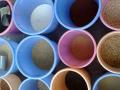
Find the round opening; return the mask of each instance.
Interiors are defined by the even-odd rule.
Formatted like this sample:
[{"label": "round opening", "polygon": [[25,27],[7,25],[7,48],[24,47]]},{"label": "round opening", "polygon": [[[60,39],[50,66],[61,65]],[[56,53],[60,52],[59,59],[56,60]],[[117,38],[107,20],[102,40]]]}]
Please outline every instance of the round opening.
[{"label": "round opening", "polygon": [[20,87],[20,90],[49,90],[48,85],[46,85],[46,83],[40,80],[27,80],[24,82],[23,83]]},{"label": "round opening", "polygon": [[2,78],[0,81],[0,90],[10,90],[9,84],[4,80]]},{"label": "round opening", "polygon": [[93,20],[96,15],[98,10],[98,6],[96,1],[94,0],[75,0],[75,1],[72,5],[70,9],[70,17],[72,21],[76,26],[80,27],[84,26],[88,24]]},{"label": "round opening", "polygon": [[0,76],[2,76],[6,74],[10,69],[13,61],[12,62],[13,58],[12,51],[11,52],[11,47],[9,46],[7,42],[2,39],[0,39]]},{"label": "round opening", "polygon": [[[78,74],[74,72],[70,71],[66,74],[65,80],[66,88],[67,86],[68,90],[88,90],[87,87],[87,85],[84,79]],[[72,82],[72,83],[71,84],[71,82]]]},{"label": "round opening", "polygon": [[3,0],[1,0],[0,3],[0,33],[4,32],[8,27],[10,25],[12,16],[11,8],[8,2],[9,1]]},{"label": "round opening", "polygon": [[19,68],[24,75],[25,73],[25,76],[32,77],[36,78],[44,76],[50,72],[51,72],[51,71],[54,66],[54,53],[53,48],[50,43],[50,41],[45,38],[41,37],[37,36],[39,37],[29,37],[23,40],[18,47],[17,52],[17,61],[18,59],[17,63]]},{"label": "round opening", "polygon": [[64,63],[70,66],[77,67],[85,66],[87,64],[91,62],[91,60],[93,60],[95,48],[95,44],[92,37],[86,32],[82,31],[80,31],[74,30],[76,31],[71,31],[64,34],[59,42],[59,54],[61,58]]},{"label": "round opening", "polygon": [[119,19],[120,14],[119,9],[120,11],[119,3],[120,5],[120,0],[111,0],[107,1],[107,3],[104,3],[104,7],[102,11],[102,18],[107,25],[114,28],[119,29],[120,29],[120,23],[119,25],[120,21],[120,17]]},{"label": "round opening", "polygon": [[[39,34],[45,31],[50,27],[51,23],[53,20],[54,13],[53,10],[53,4],[52,0],[31,0],[33,1],[27,0],[21,0],[19,4],[19,0],[18,2],[16,2],[13,14],[16,26],[24,33],[31,35],[35,34]],[[30,3],[29,4],[26,8],[26,3]]]},{"label": "round opening", "polygon": [[51,90],[89,90],[86,82],[80,74],[76,72],[72,71],[64,71],[59,73],[53,78],[51,86]]},{"label": "round opening", "polygon": [[116,32],[117,33],[112,33],[108,35],[105,36],[103,40],[102,39],[99,45],[99,49],[98,47],[99,52],[98,52],[100,59],[99,59],[103,66],[112,71],[119,72],[120,72],[120,33]]},{"label": "round opening", "polygon": [[102,78],[97,84],[97,85],[95,89],[96,90],[114,90],[112,89],[116,90],[119,90],[120,88],[120,77],[114,76],[109,76]]},{"label": "round opening", "polygon": [[96,14],[100,13],[99,10],[100,6],[99,2],[100,4],[99,0],[67,0],[63,2],[63,0],[56,0],[56,13],[57,17],[61,24],[62,24],[66,27],[70,29],[76,28],[83,27],[89,24],[94,22],[95,20],[96,22],[95,18],[99,16]]}]

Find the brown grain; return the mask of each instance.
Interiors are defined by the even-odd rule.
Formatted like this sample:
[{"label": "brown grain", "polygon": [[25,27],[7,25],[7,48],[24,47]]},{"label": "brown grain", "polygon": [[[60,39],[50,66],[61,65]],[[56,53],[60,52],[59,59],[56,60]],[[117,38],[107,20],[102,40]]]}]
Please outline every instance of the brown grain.
[{"label": "brown grain", "polygon": [[116,68],[120,68],[120,35],[114,35],[108,38],[102,43],[101,48],[101,53],[100,51],[102,59],[109,65],[112,67]]},{"label": "brown grain", "polygon": [[120,28],[120,0],[110,0],[106,3],[108,4],[105,4],[105,6],[102,11],[102,16],[105,22],[108,22],[106,23],[115,28]]}]

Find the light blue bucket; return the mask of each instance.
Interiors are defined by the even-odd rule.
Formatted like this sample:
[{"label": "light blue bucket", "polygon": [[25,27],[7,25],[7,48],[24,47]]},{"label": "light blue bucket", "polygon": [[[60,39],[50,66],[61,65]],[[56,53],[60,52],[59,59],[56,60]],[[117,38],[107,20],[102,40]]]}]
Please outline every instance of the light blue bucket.
[{"label": "light blue bucket", "polygon": [[[44,78],[51,74],[55,68],[59,61],[58,56],[57,49],[57,45],[52,41],[51,41],[45,37],[43,36],[30,36],[22,40],[18,46],[16,53],[16,59],[18,68],[23,75],[29,78],[35,79]],[[36,65],[33,61],[32,54],[33,47],[37,42],[41,42],[42,40],[46,41],[50,46],[52,49],[53,54],[54,58],[52,65],[49,69],[46,70],[37,66]],[[38,52],[37,54],[39,54]]]},{"label": "light blue bucket", "polygon": [[[37,79],[27,79],[23,81],[19,88],[19,90],[49,90],[50,89],[50,85],[52,77],[51,74],[49,77],[45,77],[47,78],[40,80],[42,79],[35,80]],[[38,80],[40,83],[41,84],[43,85],[39,86],[38,84]],[[41,87],[41,88],[40,89],[40,87]]]},{"label": "light blue bucket", "polygon": [[[56,26],[58,25],[54,12],[54,8],[53,1],[51,0],[17,0],[15,3],[13,10],[13,17],[15,24],[20,31],[26,34],[31,35],[35,35],[45,33],[49,33],[55,30]],[[42,30],[38,32],[36,32],[33,28],[31,24],[30,18],[33,11],[37,6],[42,5],[44,4],[47,4],[51,6],[53,10],[52,14],[52,18],[48,26]]]},{"label": "light blue bucket", "polygon": [[94,24],[96,22],[100,15],[101,14],[102,2],[101,0],[94,0],[97,2],[98,6],[98,10],[96,15],[93,20],[86,25],[81,27],[79,27],[73,24],[72,20],[70,19],[70,15],[69,14],[70,8],[75,1],[76,0],[56,0],[55,3],[55,14],[58,21],[61,25],[70,30],[83,30],[88,28]]},{"label": "light blue bucket", "polygon": [[106,74],[97,79],[93,87],[93,90],[119,90],[120,88],[120,75],[116,74],[112,74],[108,73],[110,74]]},{"label": "light blue bucket", "polygon": [[13,42],[14,41],[7,40],[0,38],[0,54],[5,56],[6,58],[7,56],[5,63],[2,63],[1,61],[1,67],[2,65],[2,64],[6,64],[6,66],[5,70],[0,70],[0,78],[2,78],[10,74],[11,73],[13,73],[17,71],[17,69],[15,61],[15,52],[17,47],[17,43]]}]

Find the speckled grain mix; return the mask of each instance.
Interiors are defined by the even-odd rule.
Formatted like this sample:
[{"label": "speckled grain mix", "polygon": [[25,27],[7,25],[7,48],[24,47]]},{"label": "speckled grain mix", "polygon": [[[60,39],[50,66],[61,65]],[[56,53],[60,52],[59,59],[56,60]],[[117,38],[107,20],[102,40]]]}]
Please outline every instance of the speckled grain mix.
[{"label": "speckled grain mix", "polygon": [[120,68],[120,35],[111,35],[113,36],[109,37],[106,39],[105,40],[102,44],[101,47],[101,52],[100,53],[102,58],[106,63],[112,67],[116,68]]},{"label": "speckled grain mix", "polygon": [[105,22],[109,25],[115,28],[120,28],[120,0],[109,0],[105,5],[102,12],[102,16]]},{"label": "speckled grain mix", "polygon": [[39,90],[49,90],[47,86],[41,81],[38,81],[38,86]]},{"label": "speckled grain mix", "polygon": [[0,80],[0,90],[10,90],[10,88],[8,84],[3,80]]}]

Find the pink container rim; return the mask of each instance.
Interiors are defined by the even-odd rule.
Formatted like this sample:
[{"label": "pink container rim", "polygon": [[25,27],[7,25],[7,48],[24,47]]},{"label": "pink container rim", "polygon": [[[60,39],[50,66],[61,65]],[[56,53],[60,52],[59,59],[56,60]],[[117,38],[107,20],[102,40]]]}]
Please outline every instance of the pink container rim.
[{"label": "pink container rim", "polygon": [[104,19],[102,15],[102,12],[106,5],[109,1],[110,0],[103,0],[102,5],[103,3],[102,8],[102,9],[100,17],[101,22],[107,27],[112,30],[119,31],[120,29],[120,28],[116,28],[108,24]]},{"label": "pink container rim", "polygon": [[[11,28],[12,28],[14,24],[13,22],[12,15],[11,17],[11,21],[8,27],[1,33],[0,32],[0,36],[4,35],[9,32]],[[12,10],[13,6],[11,1],[9,0],[3,0],[6,1],[9,5],[12,13]]]},{"label": "pink container rim", "polygon": [[[66,32],[65,32],[60,39],[58,43],[58,53],[61,60],[64,64],[70,67],[75,68],[83,68],[87,66],[92,63],[95,58],[97,51],[97,45],[95,40],[93,36],[88,32],[84,30],[70,30]],[[74,32],[74,31],[78,31],[84,33],[90,37],[93,43],[94,47],[94,51],[92,56],[86,64],[78,67],[79,66],[72,66],[68,64],[65,60],[64,61],[60,52],[60,44],[64,37],[65,36],[69,33]]]}]

